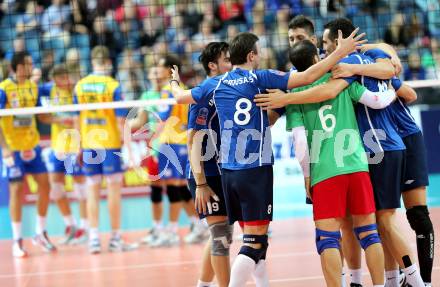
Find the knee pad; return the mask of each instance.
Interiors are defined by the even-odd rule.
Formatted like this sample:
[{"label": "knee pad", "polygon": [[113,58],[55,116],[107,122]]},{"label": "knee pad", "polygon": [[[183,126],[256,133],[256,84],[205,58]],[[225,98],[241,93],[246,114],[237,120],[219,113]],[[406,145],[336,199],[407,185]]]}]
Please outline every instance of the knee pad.
[{"label": "knee pad", "polygon": [[168,198],[171,204],[172,203],[176,203],[181,201],[181,196],[180,192],[179,187],[173,186],[167,186],[167,192]]},{"label": "knee pad", "polygon": [[151,186],[151,201],[154,203],[158,203],[162,202],[162,187],[155,186]]},{"label": "knee pad", "polygon": [[123,179],[123,174],[121,173],[117,173],[113,174],[105,175],[105,177],[108,185],[109,184],[118,183],[122,183]]},{"label": "knee pad", "polygon": [[211,255],[216,256],[229,256],[230,244],[232,243],[233,233],[233,226],[229,225],[227,221],[211,224],[209,228],[212,240],[211,245]]},{"label": "knee pad", "polygon": [[74,183],[73,186],[73,191],[76,199],[80,201],[88,199],[87,198],[86,185],[82,183]]},{"label": "knee pad", "polygon": [[65,189],[64,184],[60,183],[53,183],[52,185],[51,183],[50,195],[50,199],[57,201],[65,197],[66,193]]},{"label": "knee pad", "polygon": [[184,202],[192,201],[192,197],[191,193],[187,187],[185,186],[181,186],[183,187],[179,187],[180,191],[181,200],[186,201]]},{"label": "knee pad", "polygon": [[[378,243],[381,243],[380,237],[377,230],[377,224],[369,224],[371,225],[367,225],[354,228],[354,231],[357,238],[360,243],[361,247],[365,250],[371,245]],[[364,232],[368,232],[369,231],[375,231],[375,233],[368,234],[368,235],[362,238],[360,238],[360,234]]]},{"label": "knee pad", "polygon": [[[316,234],[315,238],[317,250],[318,254],[321,254],[326,249],[340,249],[340,245],[341,235],[340,231],[331,232],[329,231],[319,230],[321,229],[316,228]],[[326,238],[321,238],[324,237]]]},{"label": "knee pad", "polygon": [[263,246],[262,247],[258,249],[250,246],[244,245],[241,248],[239,254],[245,255],[246,256],[254,260],[256,264],[260,261],[260,260],[265,258],[268,246],[268,236],[266,235],[256,235],[244,234],[243,237],[243,243],[252,244],[260,244]]},{"label": "knee pad", "polygon": [[100,175],[94,175],[90,176],[87,176],[86,179],[86,184],[88,185],[92,185],[101,184],[102,180],[102,176]]},{"label": "knee pad", "polygon": [[409,223],[411,227],[416,233],[417,234],[425,234],[433,232],[433,226],[430,218],[429,213],[427,206],[416,206],[412,208],[411,208],[406,211],[407,218]]}]

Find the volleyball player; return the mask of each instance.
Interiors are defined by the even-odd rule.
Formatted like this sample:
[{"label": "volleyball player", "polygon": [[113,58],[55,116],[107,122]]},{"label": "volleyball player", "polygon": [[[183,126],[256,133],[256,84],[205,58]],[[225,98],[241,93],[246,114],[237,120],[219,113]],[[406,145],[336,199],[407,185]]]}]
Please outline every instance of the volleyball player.
[{"label": "volleyball player", "polygon": [[[12,224],[13,240],[12,253],[14,257],[23,257],[28,255],[23,246],[21,226],[22,212],[22,203],[25,175],[31,175],[37,183],[38,189],[36,235],[32,241],[48,252],[53,252],[57,250],[49,240],[46,229],[46,217],[48,209],[50,188],[47,170],[41,155],[42,150],[39,144],[40,137],[38,132],[34,115],[18,115],[1,117],[0,122],[1,131],[0,138],[4,176],[8,178],[10,198],[9,207]],[[0,108],[5,109],[41,106],[41,103],[37,85],[29,80],[33,65],[31,56],[26,52],[17,52],[13,57],[10,65],[14,75],[0,83]],[[39,118],[45,118],[42,114]]]}]

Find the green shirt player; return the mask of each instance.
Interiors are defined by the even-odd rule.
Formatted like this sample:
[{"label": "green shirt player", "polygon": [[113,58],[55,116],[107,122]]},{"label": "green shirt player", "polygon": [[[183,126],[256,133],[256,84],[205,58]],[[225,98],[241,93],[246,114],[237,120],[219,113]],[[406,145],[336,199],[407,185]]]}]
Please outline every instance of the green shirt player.
[{"label": "green shirt player", "polygon": [[[367,159],[358,128],[353,103],[360,102],[374,108],[382,108],[391,103],[395,96],[393,90],[385,93],[372,93],[359,84],[354,84],[343,90],[337,90],[338,95],[319,103],[296,105],[290,105],[286,107],[287,129],[293,132],[296,152],[299,157],[308,184],[311,175],[313,210],[316,229],[316,242],[318,253],[320,254],[327,286],[341,286],[341,280],[342,264],[340,254],[340,224],[347,211],[352,215],[355,233],[361,245],[364,249],[372,277],[374,286],[384,286],[384,261],[382,248],[375,221],[375,210],[374,197],[369,175]],[[294,66],[300,71],[307,68],[319,60],[315,46],[310,41],[303,41],[293,46],[290,52],[290,58]],[[326,74],[313,84],[293,90],[293,94],[286,94],[292,98],[299,92],[320,90],[326,92],[336,80],[331,80],[331,74]]]},{"label": "green shirt player", "polygon": [[[163,210],[162,200],[163,184],[159,178],[158,173],[158,152],[159,145],[158,140],[160,133],[160,120],[157,114],[157,106],[147,106],[145,109],[139,110],[137,116],[129,122],[132,131],[136,131],[139,133],[144,127],[148,134],[148,156],[145,161],[148,171],[148,175],[151,181],[151,195],[153,218],[153,227],[150,232],[149,235],[142,239],[142,243],[149,244],[157,238],[162,229],[162,208]],[[149,70],[148,76],[151,86],[150,90],[144,92],[141,97],[142,100],[156,100],[161,98],[161,86],[157,67],[151,67]]]}]

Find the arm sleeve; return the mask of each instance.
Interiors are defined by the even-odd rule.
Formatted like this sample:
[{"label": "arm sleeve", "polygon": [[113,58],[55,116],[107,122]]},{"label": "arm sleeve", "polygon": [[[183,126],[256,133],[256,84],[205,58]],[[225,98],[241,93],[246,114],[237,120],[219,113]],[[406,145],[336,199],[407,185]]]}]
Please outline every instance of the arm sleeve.
[{"label": "arm sleeve", "polygon": [[7,98],[6,93],[3,89],[0,89],[0,109],[4,109],[5,107],[7,102]]},{"label": "arm sleeve", "polygon": [[290,73],[274,70],[259,70],[255,72],[259,86],[264,90],[260,92],[265,92],[267,88],[268,89],[274,89],[287,90],[288,88],[288,84]]},{"label": "arm sleeve", "polygon": [[208,127],[208,123],[209,109],[206,105],[198,104],[194,104],[190,106],[188,118],[188,129],[200,130],[207,129]]},{"label": "arm sleeve", "polygon": [[[357,56],[353,55],[347,57],[342,59],[339,63],[350,64],[362,64]],[[358,79],[358,76],[356,75],[354,75],[350,77],[341,78],[348,82],[349,85]]]},{"label": "arm sleeve", "polygon": [[372,49],[370,50],[369,50],[364,53],[365,55],[370,57],[374,60],[381,59],[391,59],[390,55],[389,55],[380,49]]},{"label": "arm sleeve", "polygon": [[205,94],[205,90],[202,82],[202,84],[191,89],[191,94],[193,98],[196,103],[202,103]]},{"label": "arm sleeve", "polygon": [[300,127],[293,128],[292,131],[294,146],[295,153],[295,157],[298,159],[302,169],[305,178],[306,177],[310,177],[310,163],[309,148],[308,148],[306,132],[304,126],[298,126]]},{"label": "arm sleeve", "polygon": [[[119,86],[114,90],[113,95],[113,101],[122,101],[122,91],[120,86]],[[128,110],[126,109],[115,109],[115,113],[117,117],[126,117],[128,112]]]},{"label": "arm sleeve", "polygon": [[392,103],[396,97],[394,90],[389,90],[382,92],[372,92],[367,89],[361,85],[355,82],[355,83],[351,84],[349,88],[348,92],[350,96],[353,100],[373,109],[382,109],[386,107]]}]

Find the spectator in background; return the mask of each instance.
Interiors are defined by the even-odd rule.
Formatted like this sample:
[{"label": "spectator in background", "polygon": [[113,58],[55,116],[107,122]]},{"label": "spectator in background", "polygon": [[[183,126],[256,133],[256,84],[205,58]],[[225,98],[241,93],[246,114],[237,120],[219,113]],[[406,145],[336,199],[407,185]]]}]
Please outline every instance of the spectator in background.
[{"label": "spectator in background", "polygon": [[141,20],[145,17],[147,13],[146,9],[142,7],[137,5],[131,0],[124,0],[122,6],[117,9],[115,13],[115,20],[117,24],[115,28],[117,27],[120,33],[118,40],[122,41],[124,47],[135,48],[140,48],[140,39],[139,32],[141,29]]},{"label": "spectator in background", "polygon": [[41,22],[43,31],[46,37],[59,37],[64,31],[63,27],[68,21],[71,14],[71,10],[69,5],[65,5],[64,0],[52,0],[52,5],[47,8],[43,13]]},{"label": "spectator in background", "polygon": [[68,70],[69,70],[69,74],[72,81],[76,83],[77,82],[83,77],[87,74],[87,69],[81,63],[81,56],[77,48],[71,48],[67,50],[66,55],[66,59],[65,63]]},{"label": "spectator in background", "polygon": [[276,16],[277,24],[275,29],[272,35],[271,44],[272,42],[272,47],[275,53],[277,61],[277,69],[281,69],[285,66],[288,61],[287,56],[287,50],[289,46],[288,37],[288,26],[289,16],[290,10],[288,6],[284,6],[283,8],[278,10]]},{"label": "spectator in background", "polygon": [[11,50],[7,51],[6,52],[4,58],[10,62],[11,62],[12,58],[14,54],[20,52],[24,52],[25,50],[25,41],[23,37],[18,37],[13,40],[13,45]]},{"label": "spectator in background", "polygon": [[90,47],[93,48],[96,46],[104,46],[109,49],[111,58],[114,63],[116,61],[116,57],[122,50],[122,44],[118,40],[117,42],[113,32],[108,28],[106,19],[102,16],[97,16],[93,22],[93,30],[91,34],[90,41]]},{"label": "spectator in background", "polygon": [[397,13],[394,17],[392,21],[389,26],[385,32],[384,37],[384,41],[387,43],[400,48],[409,46],[410,40],[410,33],[408,29],[404,24],[405,20],[403,14]]},{"label": "spectator in background", "polygon": [[53,68],[55,64],[55,60],[53,51],[51,50],[45,50],[43,53],[41,66],[42,76],[42,81],[45,82],[49,82],[50,80],[49,78],[50,72]]},{"label": "spectator in background", "polygon": [[144,79],[143,75],[142,64],[138,61],[134,51],[130,49],[123,50],[121,62],[118,66],[117,80],[121,83],[121,89],[124,100],[134,100],[139,99],[140,95],[145,89]]},{"label": "spectator in background", "polygon": [[187,28],[183,27],[183,18],[181,14],[176,14],[171,16],[171,24],[165,31],[164,39],[159,39],[163,42],[166,42],[171,53],[179,55],[185,55],[185,48],[188,41],[188,37],[189,33]]},{"label": "spectator in background", "polygon": [[236,25],[230,25],[227,27],[226,36],[226,41],[229,42],[231,40],[240,32]]},{"label": "spectator in background", "polygon": [[87,7],[87,3],[86,0],[70,0],[71,8],[71,14],[68,20],[68,27],[71,34],[75,34],[86,35],[89,33],[89,29],[92,25],[93,22],[91,18],[90,12]]},{"label": "spectator in background", "polygon": [[31,0],[26,3],[25,13],[18,15],[17,19],[16,28],[16,32],[18,36],[23,36],[26,38],[38,38],[39,36],[40,21],[39,16],[39,9],[36,2]]},{"label": "spectator in background", "polygon": [[40,84],[41,78],[42,80],[42,70],[39,68],[33,68],[30,79],[31,81],[37,84]]},{"label": "spectator in background", "polygon": [[417,51],[411,51],[408,57],[408,66],[404,71],[404,80],[408,81],[413,80],[425,80],[426,78],[426,71],[422,66],[420,57]]},{"label": "spectator in background", "polygon": [[2,81],[8,78],[9,76],[9,69],[10,63],[8,61],[4,60],[0,60],[0,80]]},{"label": "spectator in background", "polygon": [[211,42],[215,42],[220,41],[219,36],[213,33],[212,28],[212,23],[208,21],[205,20],[200,23],[199,33],[195,34],[192,38],[190,44],[190,51],[193,52],[200,52],[205,46]]},{"label": "spectator in background", "polygon": [[184,26],[189,28],[189,35],[192,36],[200,31],[199,26],[204,19],[201,7],[202,7],[201,3],[195,3],[195,1],[185,0],[177,0],[176,3],[176,10],[181,16],[182,14]]},{"label": "spectator in background", "polygon": [[223,0],[218,6],[218,14],[220,18],[220,19],[224,24],[237,23],[237,22],[241,23],[245,23],[244,12],[244,8],[242,3],[238,0]]},{"label": "spectator in background", "polygon": [[142,53],[142,54],[146,54],[151,47],[153,46],[161,35],[161,30],[163,27],[162,21],[160,21],[160,18],[151,17],[147,17],[143,19],[143,25],[140,38],[140,42]]}]

